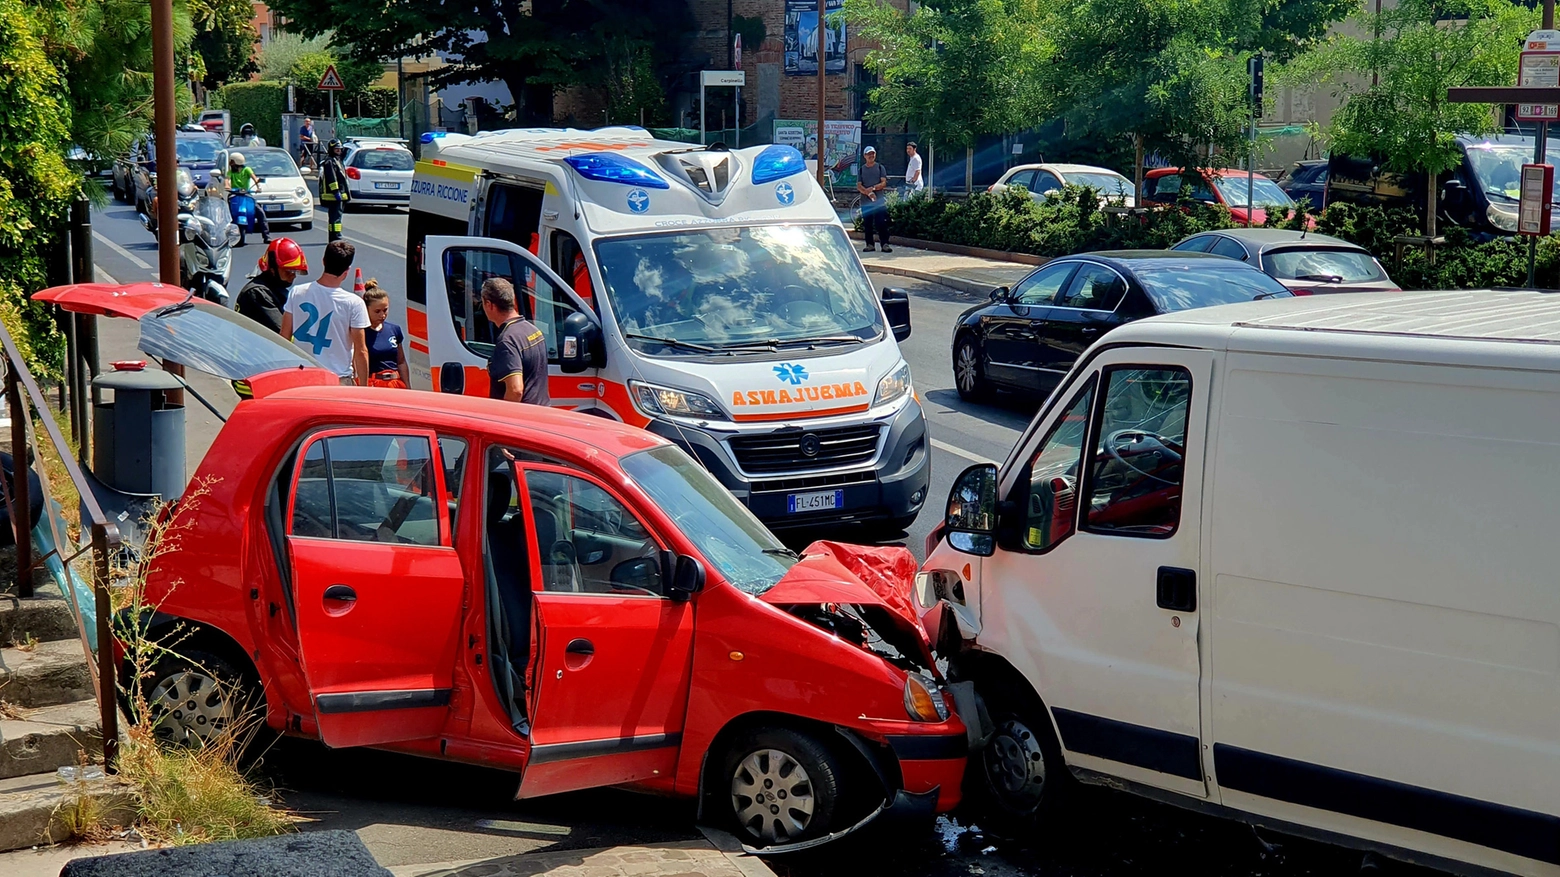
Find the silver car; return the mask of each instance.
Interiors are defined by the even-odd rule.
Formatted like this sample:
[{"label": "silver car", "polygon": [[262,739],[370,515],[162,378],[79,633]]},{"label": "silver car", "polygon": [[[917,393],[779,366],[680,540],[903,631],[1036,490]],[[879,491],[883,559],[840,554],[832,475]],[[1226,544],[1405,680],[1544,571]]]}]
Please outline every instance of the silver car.
[{"label": "silver car", "polygon": [[391,139],[362,138],[349,141],[343,165],[347,177],[350,196],[349,205],[401,206],[409,203],[415,160],[402,141]]},{"label": "silver car", "polygon": [[1266,228],[1236,228],[1199,233],[1180,241],[1171,249],[1186,252],[1206,252],[1247,262],[1278,280],[1297,295],[1361,292],[1393,292],[1401,290],[1370,252],[1342,239],[1316,233]]}]

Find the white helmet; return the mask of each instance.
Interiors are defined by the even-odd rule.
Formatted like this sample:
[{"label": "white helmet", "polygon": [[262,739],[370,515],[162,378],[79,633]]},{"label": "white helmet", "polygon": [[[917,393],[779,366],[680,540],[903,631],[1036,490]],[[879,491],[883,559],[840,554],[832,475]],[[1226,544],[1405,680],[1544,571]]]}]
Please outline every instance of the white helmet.
[{"label": "white helmet", "polygon": [[243,154],[238,152],[234,152],[229,154],[229,160],[230,166],[237,167],[245,167],[246,160]]}]

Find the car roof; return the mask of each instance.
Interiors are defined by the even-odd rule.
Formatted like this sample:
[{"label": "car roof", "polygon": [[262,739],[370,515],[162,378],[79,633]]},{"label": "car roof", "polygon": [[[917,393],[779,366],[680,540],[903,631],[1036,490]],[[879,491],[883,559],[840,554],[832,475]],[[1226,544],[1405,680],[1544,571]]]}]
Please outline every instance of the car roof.
[{"label": "car roof", "polygon": [[1008,171],[1004,176],[1023,170],[1046,170],[1062,174],[1073,173],[1101,173],[1125,177],[1120,172],[1107,168],[1081,164],[1059,163],[1030,163],[1016,166]]},{"label": "car roof", "polygon": [[[1212,176],[1221,177],[1239,176],[1244,178],[1247,174],[1246,170],[1235,168],[1192,168],[1169,167],[1165,168],[1157,168],[1146,172],[1146,177],[1155,177],[1181,173],[1185,171],[1199,171]],[[1269,179],[1265,174],[1255,173],[1254,178]]]},{"label": "car roof", "polygon": [[1079,252],[1065,257],[1059,257],[1056,261],[1075,259],[1096,259],[1125,270],[1130,270],[1136,266],[1169,267],[1187,267],[1192,263],[1215,262],[1220,265],[1239,265],[1250,268],[1239,261],[1208,253],[1148,249]]},{"label": "car roof", "polygon": [[361,417],[366,421],[391,420],[433,428],[461,426],[468,429],[514,435],[521,432],[540,449],[573,444],[577,453],[559,456],[603,456],[615,462],[623,456],[643,450],[670,445],[668,441],[649,432],[602,417],[577,413],[562,409],[470,396],[376,388],[333,386],[309,386],[275,392],[256,404],[276,403],[297,405],[301,417],[327,410],[333,418]]},{"label": "car roof", "polygon": [[1316,233],[1274,228],[1232,228],[1230,229],[1216,229],[1199,233],[1193,237],[1215,234],[1227,236],[1248,245],[1253,245],[1263,249],[1292,244],[1318,244],[1324,246],[1363,250],[1357,245],[1335,237]]}]

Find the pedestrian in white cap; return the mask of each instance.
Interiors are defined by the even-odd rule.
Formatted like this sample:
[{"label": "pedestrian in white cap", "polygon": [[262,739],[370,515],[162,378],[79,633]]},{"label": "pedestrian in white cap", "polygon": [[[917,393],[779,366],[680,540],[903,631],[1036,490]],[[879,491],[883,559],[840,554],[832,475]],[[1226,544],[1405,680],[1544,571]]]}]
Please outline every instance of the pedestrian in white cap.
[{"label": "pedestrian in white cap", "polygon": [[857,189],[863,199],[861,203],[865,241],[864,253],[874,251],[874,231],[881,240],[883,252],[893,252],[889,245],[888,216],[886,200],[887,174],[883,166],[876,164],[876,148],[868,145],[863,153],[864,163],[858,174]]}]

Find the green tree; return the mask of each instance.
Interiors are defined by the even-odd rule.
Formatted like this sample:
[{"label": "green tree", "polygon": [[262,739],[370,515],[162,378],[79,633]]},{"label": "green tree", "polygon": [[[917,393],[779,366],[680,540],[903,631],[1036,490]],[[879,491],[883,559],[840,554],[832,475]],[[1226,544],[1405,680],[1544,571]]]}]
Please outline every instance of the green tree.
[{"label": "green tree", "polygon": [[210,89],[231,82],[240,81],[257,70],[253,56],[258,34],[253,24],[254,9],[250,0],[189,0],[190,13],[196,29],[193,46],[203,60],[205,68],[204,85]]},{"label": "green tree", "polygon": [[[881,126],[909,125],[925,140],[965,149],[968,159],[979,136],[1017,131],[1041,121],[1049,105],[1038,74],[1049,50],[1042,36],[1047,15],[1039,0],[929,0],[908,15],[880,0],[846,0],[843,15],[858,28],[860,36],[882,46],[868,54],[866,64],[879,78],[879,85],[868,92],[871,105],[866,121]],[[973,161],[966,160],[966,188],[972,185]]]},{"label": "green tree", "polygon": [[[1392,172],[1426,175],[1425,232],[1435,236],[1439,175],[1454,168],[1460,159],[1455,135],[1492,133],[1498,125],[1489,105],[1448,103],[1446,94],[1451,87],[1514,85],[1523,37],[1538,24],[1538,12],[1503,0],[1399,0],[1395,7],[1377,13],[1361,11],[1354,19],[1359,36],[1339,35],[1281,70],[1282,81],[1329,85],[1344,101],[1327,131],[1334,152],[1380,158]],[[1365,73],[1374,73],[1375,83],[1366,82]]]},{"label": "green tree", "polygon": [[665,123],[667,114],[666,94],[656,74],[652,47],[644,42],[619,35],[607,40],[601,84],[606,93],[609,124],[635,124],[658,125]]},{"label": "green tree", "polygon": [[366,94],[372,83],[383,74],[382,64],[355,59],[350,52],[335,44],[333,34],[327,33],[309,37],[286,33],[279,34],[271,40],[259,58],[258,67],[263,80],[284,82],[294,85],[298,111],[318,115],[327,111],[329,97],[316,88],[328,67],[334,65],[345,87],[338,95],[338,105],[345,107],[356,96]]}]

